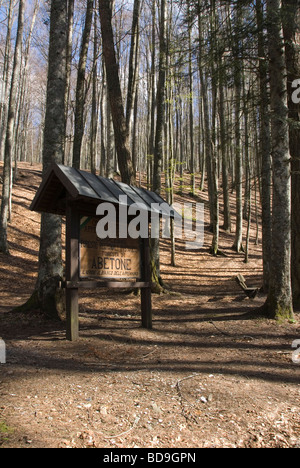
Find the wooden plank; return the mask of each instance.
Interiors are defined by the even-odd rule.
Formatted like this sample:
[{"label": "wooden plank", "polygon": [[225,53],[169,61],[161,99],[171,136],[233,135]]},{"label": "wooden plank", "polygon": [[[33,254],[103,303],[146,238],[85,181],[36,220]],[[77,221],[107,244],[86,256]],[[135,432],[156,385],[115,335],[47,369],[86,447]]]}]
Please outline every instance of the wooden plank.
[{"label": "wooden plank", "polygon": [[81,217],[81,222],[82,228],[80,232],[80,278],[89,278],[125,280],[137,281],[141,277],[140,266],[140,246],[138,240],[126,239],[119,240],[117,239],[99,239],[96,232],[97,218],[94,217],[90,218]]},{"label": "wooden plank", "polygon": [[67,325],[66,339],[70,341],[76,341],[79,337],[79,299],[78,288],[75,284],[79,282],[79,238],[80,220],[79,213],[71,206],[67,204],[66,231],[66,281],[74,282],[74,287],[66,289],[66,303]]},{"label": "wooden plank", "polygon": [[250,288],[247,286],[245,278],[244,279],[243,275],[239,274],[236,278],[236,280],[239,285],[243,291],[244,291],[248,298],[253,299],[256,297],[260,290],[259,288]]},{"label": "wooden plank", "polygon": [[151,283],[145,282],[130,282],[114,281],[116,282],[110,281],[94,281],[83,280],[79,281],[69,281],[63,282],[61,286],[67,289],[104,289],[108,288],[117,289],[140,289],[147,288],[151,287]]},{"label": "wooden plank", "polygon": [[149,239],[141,239],[141,245],[142,267],[142,280],[147,284],[148,282],[149,287],[141,289],[141,305],[142,323],[142,327],[151,331],[152,327],[152,308],[151,285],[152,287],[151,278],[151,265],[150,248]]}]

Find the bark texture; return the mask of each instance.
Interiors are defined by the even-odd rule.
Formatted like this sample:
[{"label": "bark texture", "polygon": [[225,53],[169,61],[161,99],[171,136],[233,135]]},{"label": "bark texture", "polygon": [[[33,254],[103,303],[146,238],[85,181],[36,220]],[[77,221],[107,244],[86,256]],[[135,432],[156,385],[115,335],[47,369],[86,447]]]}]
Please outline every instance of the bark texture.
[{"label": "bark texture", "polygon": [[273,166],[273,201],[272,224],[272,256],[269,292],[267,302],[269,317],[278,319],[293,318],[293,311],[291,281],[291,173],[289,140],[287,86],[285,56],[282,25],[281,8],[281,0],[268,0],[267,4],[268,18],[268,31],[270,66],[271,112],[272,117],[271,122],[272,129],[271,134]]},{"label": "bark texture", "polygon": [[[65,93],[66,81],[68,17],[68,0],[52,0],[51,6],[50,27],[49,61],[47,87],[47,97],[45,121],[43,155],[43,172],[45,173],[53,162],[62,163],[64,158],[65,122]],[[58,291],[59,280],[63,277],[62,248],[61,238],[62,232],[62,221],[60,216],[44,213],[41,219],[41,235],[39,257],[39,271],[36,289],[40,306],[44,314],[55,318],[60,316],[63,306]]]},{"label": "bark texture", "polygon": [[74,137],[73,156],[73,167],[80,169],[81,163],[81,151],[84,132],[84,115],[85,93],[85,79],[87,59],[93,17],[93,10],[94,0],[88,0],[87,5],[85,23],[81,45],[77,79],[76,96],[75,119]]},{"label": "bark texture", "polygon": [[112,12],[110,0],[99,0],[99,10],[101,26],[102,36],[103,53],[105,64],[109,99],[114,129],[116,149],[117,150],[118,160],[122,181],[128,184],[135,185],[135,181],[131,155],[129,147],[129,135],[124,112],[124,108],[119,77],[119,73],[114,44],[114,36],[112,26]]},{"label": "bark texture", "polygon": [[288,82],[289,131],[290,141],[290,147],[292,170],[292,258],[291,262],[292,270],[292,286],[294,306],[300,308],[300,207],[300,160],[299,156],[300,140],[300,103],[298,98],[294,95],[295,89],[293,85],[294,81],[300,79],[300,5],[298,0],[283,0],[283,18]]},{"label": "bark texture", "polygon": [[15,119],[16,115],[17,97],[17,90],[19,77],[21,69],[21,57],[24,22],[25,2],[24,0],[20,0],[19,6],[18,25],[17,35],[15,49],[10,93],[8,113],[4,159],[3,179],[2,196],[1,211],[0,224],[0,251],[9,255],[9,251],[7,239],[7,230],[9,211],[9,202],[11,186],[12,172],[12,161],[14,130]]}]

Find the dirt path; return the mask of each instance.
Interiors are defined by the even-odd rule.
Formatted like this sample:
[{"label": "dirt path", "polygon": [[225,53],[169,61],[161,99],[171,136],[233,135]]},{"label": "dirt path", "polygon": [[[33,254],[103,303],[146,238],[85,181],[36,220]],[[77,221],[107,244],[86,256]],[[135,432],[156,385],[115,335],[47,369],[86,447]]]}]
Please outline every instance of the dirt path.
[{"label": "dirt path", "polygon": [[14,191],[13,222],[9,230],[11,257],[0,256],[1,283],[0,334],[7,346],[7,364],[0,366],[0,447],[127,447],[153,448],[234,447],[300,447],[300,393],[299,389],[300,367],[292,362],[292,342],[300,338],[299,313],[294,324],[281,324],[259,317],[255,311],[265,301],[262,295],[251,301],[244,296],[233,278],[240,272],[252,285],[260,287],[262,270],[259,246],[254,245],[256,231],[252,231],[251,258],[249,265],[243,264],[243,257],[230,251],[233,235],[221,233],[221,247],[226,256],[214,258],[209,255],[210,233],[206,234],[205,248],[196,254],[185,251],[179,243],[176,268],[169,267],[170,257],[167,244],[162,245],[162,270],[165,281],[177,295],[153,296],[154,326],[152,332],[140,328],[140,299],[131,295],[116,294],[111,291],[82,295],[80,309],[80,340],[76,343],[65,342],[65,324],[40,321],[39,317],[12,316],[9,310],[27,299],[34,286],[39,242],[39,216],[27,208],[40,182],[39,167],[31,168],[25,164],[21,168],[21,177]]}]

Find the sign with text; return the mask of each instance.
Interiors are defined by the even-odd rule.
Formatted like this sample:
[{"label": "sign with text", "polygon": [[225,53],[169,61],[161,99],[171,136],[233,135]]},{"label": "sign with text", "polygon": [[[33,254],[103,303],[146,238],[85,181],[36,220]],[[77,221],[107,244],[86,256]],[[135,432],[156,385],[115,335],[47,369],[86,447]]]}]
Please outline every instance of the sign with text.
[{"label": "sign with text", "polygon": [[89,217],[81,217],[80,224],[80,278],[93,278],[121,280],[131,280],[135,281],[139,279],[141,275],[140,262],[140,253],[139,240],[127,239],[101,239],[97,237],[96,228],[98,219]]}]

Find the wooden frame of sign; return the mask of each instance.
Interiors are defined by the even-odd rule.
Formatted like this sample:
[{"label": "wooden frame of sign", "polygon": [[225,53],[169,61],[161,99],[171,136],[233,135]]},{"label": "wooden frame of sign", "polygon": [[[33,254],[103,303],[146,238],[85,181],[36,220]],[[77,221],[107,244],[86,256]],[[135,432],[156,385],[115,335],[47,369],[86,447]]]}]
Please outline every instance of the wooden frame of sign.
[{"label": "wooden frame of sign", "polygon": [[[93,234],[89,237],[88,232],[83,235],[81,227],[85,223],[81,217],[95,217],[99,204],[106,203],[112,204],[116,211],[116,215],[120,215],[120,210],[128,208],[133,204],[140,206],[148,213],[148,228],[151,224],[152,214],[169,217],[174,219],[180,215],[157,194],[140,187],[134,187],[112,179],[107,179],[75,168],[53,163],[46,173],[30,207],[33,212],[48,213],[66,217],[66,268],[65,277],[61,284],[66,291],[67,327],[67,339],[73,341],[79,338],[79,290],[84,289],[117,288],[139,288],[141,292],[141,304],[142,326],[148,329],[152,329],[151,282],[151,268],[149,238],[133,240],[127,238],[110,241],[98,239],[93,226]],[[123,216],[117,216],[120,223]],[[128,213],[128,226],[131,221]]]},{"label": "wooden frame of sign", "polygon": [[[134,240],[129,239],[109,240],[102,240],[97,238],[95,230],[86,230],[82,229],[84,215],[79,210],[75,203],[68,203],[66,213],[66,280],[63,285],[66,290],[67,338],[70,342],[79,339],[79,289],[120,288],[134,288],[141,289],[141,304],[142,326],[147,329],[152,329],[151,273],[149,238]],[[88,221],[93,223],[95,218],[87,216]]]}]

